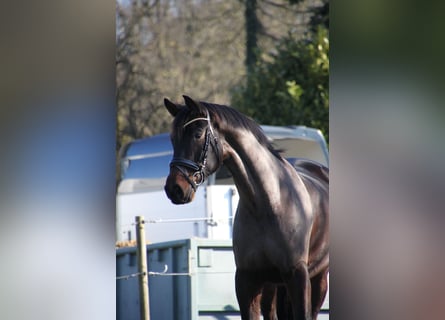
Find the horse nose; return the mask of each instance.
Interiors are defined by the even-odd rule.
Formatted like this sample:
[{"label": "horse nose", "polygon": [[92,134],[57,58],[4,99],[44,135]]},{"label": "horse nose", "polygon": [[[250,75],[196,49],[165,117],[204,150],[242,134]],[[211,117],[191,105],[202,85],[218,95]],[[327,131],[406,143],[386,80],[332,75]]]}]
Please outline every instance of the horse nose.
[{"label": "horse nose", "polygon": [[177,184],[175,184],[172,188],[172,193],[175,197],[177,199],[182,199],[184,195],[182,188]]},{"label": "horse nose", "polygon": [[182,189],[178,184],[175,184],[169,188],[167,185],[164,188],[167,195],[174,203],[179,202],[183,199],[184,195],[184,193]]}]

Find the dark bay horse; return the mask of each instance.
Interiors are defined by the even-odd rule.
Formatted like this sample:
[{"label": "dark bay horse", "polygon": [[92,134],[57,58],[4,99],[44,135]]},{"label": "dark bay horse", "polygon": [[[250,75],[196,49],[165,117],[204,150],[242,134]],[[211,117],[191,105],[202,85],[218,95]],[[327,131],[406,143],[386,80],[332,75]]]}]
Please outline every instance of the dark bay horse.
[{"label": "dark bay horse", "polygon": [[260,311],[265,319],[275,319],[285,317],[291,319],[316,319],[326,294],[329,263],[328,169],[315,162],[299,159],[292,165],[273,148],[259,126],[252,120],[230,107],[196,101],[184,95],[185,105],[176,104],[165,98],[164,103],[169,112],[175,117],[171,134],[174,153],[165,187],[166,194],[174,204],[183,204],[192,201],[197,188],[210,175],[224,164],[232,174],[239,193],[239,202],[234,222],[233,237],[233,247],[236,265],[235,286],[242,319],[260,319]]}]

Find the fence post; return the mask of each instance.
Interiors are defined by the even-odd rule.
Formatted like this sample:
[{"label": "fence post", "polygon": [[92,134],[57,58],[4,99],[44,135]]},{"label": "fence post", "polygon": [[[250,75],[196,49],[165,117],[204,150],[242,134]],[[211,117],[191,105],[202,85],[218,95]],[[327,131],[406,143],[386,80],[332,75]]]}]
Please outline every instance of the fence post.
[{"label": "fence post", "polygon": [[136,228],[137,246],[138,268],[138,272],[140,273],[139,280],[139,294],[140,308],[141,320],[150,320],[149,299],[148,274],[147,262],[145,237],[144,218],[143,216],[135,216]]}]

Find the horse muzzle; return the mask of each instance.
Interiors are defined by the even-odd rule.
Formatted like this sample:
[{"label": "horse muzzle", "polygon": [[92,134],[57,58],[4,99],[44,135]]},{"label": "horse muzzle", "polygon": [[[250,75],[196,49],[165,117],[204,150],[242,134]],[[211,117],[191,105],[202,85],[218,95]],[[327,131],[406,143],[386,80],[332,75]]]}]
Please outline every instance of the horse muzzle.
[{"label": "horse muzzle", "polygon": [[166,183],[164,187],[166,194],[173,204],[183,204],[190,203],[193,199],[195,194],[195,190],[189,182],[184,176],[181,172],[174,170],[176,172],[171,172],[167,178]]}]

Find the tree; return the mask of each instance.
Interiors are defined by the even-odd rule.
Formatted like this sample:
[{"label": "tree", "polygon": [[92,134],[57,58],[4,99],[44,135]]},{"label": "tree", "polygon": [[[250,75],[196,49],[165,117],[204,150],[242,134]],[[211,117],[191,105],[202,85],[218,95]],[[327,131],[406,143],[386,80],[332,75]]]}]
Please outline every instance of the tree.
[{"label": "tree", "polygon": [[227,103],[229,99],[228,88],[232,86],[244,75],[243,60],[243,23],[242,4],[237,1],[192,1],[178,0],[174,1],[148,0],[144,1],[129,0],[117,2],[117,46],[116,55],[117,105],[117,151],[128,141],[168,131],[172,119],[163,108],[163,97],[179,100],[183,93],[200,99]]},{"label": "tree", "polygon": [[261,26],[257,14],[257,0],[245,0],[245,21],[246,43],[246,56],[245,61],[247,76],[249,76],[253,69],[257,61],[257,57],[258,47],[257,38],[259,30]]},{"label": "tree", "polygon": [[267,49],[275,46],[277,41],[283,37],[290,28],[294,34],[302,35],[306,30],[309,22],[308,17],[313,16],[313,8],[318,8],[317,5],[319,1],[315,0],[243,0],[244,8],[245,40],[245,46],[246,50],[245,61],[246,72],[247,78],[259,59],[263,56],[268,55]]},{"label": "tree", "polygon": [[299,39],[290,34],[280,42],[277,53],[273,57],[272,61],[259,61],[248,81],[244,84],[234,87],[232,91],[232,105],[236,107],[242,112],[252,117],[257,121],[264,124],[279,125],[305,125],[321,129],[328,141],[329,117],[329,47],[328,30],[320,24],[313,33],[309,33],[306,37]]},{"label": "tree", "polygon": [[132,140],[168,131],[171,119],[163,106],[163,97],[179,101],[183,93],[200,99],[225,104],[230,103],[230,88],[246,77],[246,40],[249,36],[245,23],[245,1],[254,2],[255,38],[251,41],[254,54],[251,60],[252,69],[256,67],[258,60],[269,61],[273,58],[277,42],[291,29],[293,35],[298,38],[307,30],[312,6],[321,0],[307,0],[293,6],[286,0],[217,0],[213,1],[193,0],[118,0],[116,7],[116,72],[117,94],[117,152],[124,145]]}]

